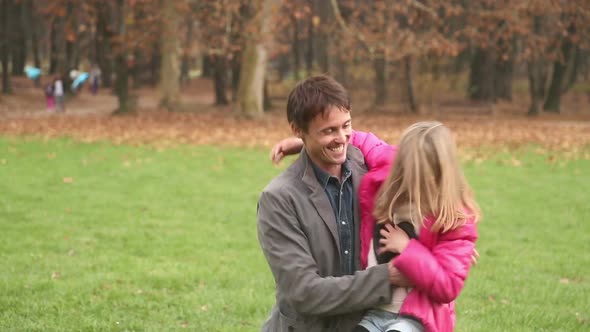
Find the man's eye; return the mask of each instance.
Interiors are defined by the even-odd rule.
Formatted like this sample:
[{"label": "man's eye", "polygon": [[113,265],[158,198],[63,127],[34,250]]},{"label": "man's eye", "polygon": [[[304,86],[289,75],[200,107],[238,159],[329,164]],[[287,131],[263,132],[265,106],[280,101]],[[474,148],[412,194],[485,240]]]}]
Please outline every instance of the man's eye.
[{"label": "man's eye", "polygon": [[325,129],[323,132],[326,134],[330,134],[334,131],[333,130],[332,128],[327,128],[329,129]]}]

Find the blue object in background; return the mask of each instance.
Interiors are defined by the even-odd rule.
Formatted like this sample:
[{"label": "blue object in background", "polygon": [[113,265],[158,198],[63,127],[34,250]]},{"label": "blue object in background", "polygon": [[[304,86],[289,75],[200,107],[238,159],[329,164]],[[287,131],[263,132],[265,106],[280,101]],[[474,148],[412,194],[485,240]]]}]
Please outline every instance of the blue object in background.
[{"label": "blue object in background", "polygon": [[27,77],[32,80],[37,80],[41,75],[41,69],[35,67],[29,66],[25,66],[25,68],[24,70]]},{"label": "blue object in background", "polygon": [[76,90],[89,78],[89,74],[86,72],[81,72],[74,80],[72,84],[71,88],[74,92]]}]

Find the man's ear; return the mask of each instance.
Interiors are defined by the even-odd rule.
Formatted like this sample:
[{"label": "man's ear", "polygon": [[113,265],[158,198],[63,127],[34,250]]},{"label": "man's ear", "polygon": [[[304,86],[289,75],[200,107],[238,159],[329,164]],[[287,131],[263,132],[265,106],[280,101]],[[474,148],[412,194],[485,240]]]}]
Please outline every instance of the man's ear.
[{"label": "man's ear", "polygon": [[292,123],[290,124],[293,135],[298,138],[303,139],[303,133],[302,129],[298,127],[295,123]]}]

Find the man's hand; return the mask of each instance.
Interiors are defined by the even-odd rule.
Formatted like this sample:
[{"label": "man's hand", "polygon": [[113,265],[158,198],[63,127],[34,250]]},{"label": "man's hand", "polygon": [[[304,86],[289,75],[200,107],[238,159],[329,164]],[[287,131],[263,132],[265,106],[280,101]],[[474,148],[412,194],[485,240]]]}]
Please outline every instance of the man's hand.
[{"label": "man's hand", "polygon": [[390,280],[390,284],[400,287],[412,287],[414,286],[412,282],[400,272],[397,269],[393,264],[393,261],[392,261],[388,263],[389,274]]},{"label": "man's hand", "polygon": [[275,144],[271,150],[269,157],[274,164],[278,164],[285,156],[296,154],[300,152],[303,146],[303,141],[299,138],[294,137],[290,137],[282,140]]}]

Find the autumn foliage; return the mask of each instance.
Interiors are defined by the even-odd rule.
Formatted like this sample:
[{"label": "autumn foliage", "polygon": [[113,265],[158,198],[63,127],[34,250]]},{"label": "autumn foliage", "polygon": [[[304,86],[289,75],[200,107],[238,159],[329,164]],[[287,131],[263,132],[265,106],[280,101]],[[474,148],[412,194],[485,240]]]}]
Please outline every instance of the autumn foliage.
[{"label": "autumn foliage", "polygon": [[[118,97],[117,114],[131,112],[136,105],[134,89],[157,85],[161,105],[172,112],[181,109],[180,89],[197,75],[214,80],[215,105],[233,105],[232,109],[245,115],[262,115],[264,109],[271,109],[271,86],[285,81],[294,81],[315,73],[330,73],[350,89],[361,89],[371,92],[370,100],[375,111],[387,110],[392,102],[403,102],[407,112],[418,113],[447,98],[433,95],[440,85],[452,86],[456,92],[453,98],[479,103],[511,102],[524,96],[529,100],[526,108],[530,116],[545,112],[561,113],[562,98],[573,91],[590,95],[590,2],[583,0],[556,1],[552,0],[472,0],[404,0],[400,1],[320,0],[206,0],[202,1],[106,0],[2,0],[0,11],[0,61],[2,65],[2,89],[5,94],[13,93],[12,78],[22,75],[25,64],[43,68],[45,77],[62,76],[69,87],[69,73],[71,69],[87,70],[91,64],[98,64],[103,73],[102,85],[115,91]],[[256,114],[250,114],[248,104],[256,105]]]}]

